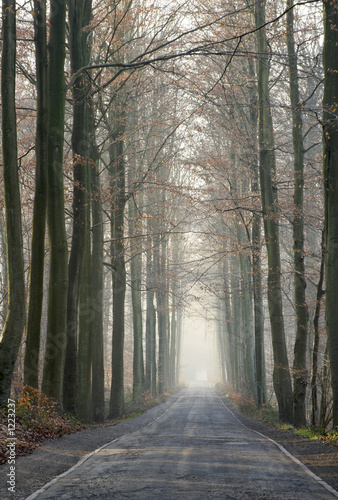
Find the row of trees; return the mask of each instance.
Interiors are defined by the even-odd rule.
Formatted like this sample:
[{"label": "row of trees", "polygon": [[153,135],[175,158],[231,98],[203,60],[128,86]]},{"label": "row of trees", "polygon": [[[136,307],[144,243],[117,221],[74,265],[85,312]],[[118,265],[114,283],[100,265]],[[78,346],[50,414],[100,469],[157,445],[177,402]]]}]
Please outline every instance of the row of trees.
[{"label": "row of trees", "polygon": [[[324,25],[317,1],[295,8],[293,1],[279,2],[200,4],[171,3],[168,7],[124,1],[35,0],[28,2],[3,1],[2,102],[3,171],[6,229],[1,231],[7,246],[7,264],[3,268],[3,311],[7,313],[0,348],[0,400],[9,398],[16,363],[18,378],[59,401],[63,408],[87,421],[105,418],[105,386],[110,385],[108,417],[119,417],[124,410],[130,331],[132,335],[132,392],[135,399],[146,389],[154,395],[174,387],[178,382],[184,306],[196,298],[215,310],[221,377],[239,391],[250,394],[260,406],[275,394],[281,420],[303,427],[310,407],[313,425],[338,424],[338,373],[336,290],[336,102],[337,6],[324,0]],[[325,327],[320,313],[325,289]],[[311,27],[302,19],[310,13],[315,21]],[[324,198],[319,169],[323,157]],[[271,325],[263,321],[268,313]]]}]

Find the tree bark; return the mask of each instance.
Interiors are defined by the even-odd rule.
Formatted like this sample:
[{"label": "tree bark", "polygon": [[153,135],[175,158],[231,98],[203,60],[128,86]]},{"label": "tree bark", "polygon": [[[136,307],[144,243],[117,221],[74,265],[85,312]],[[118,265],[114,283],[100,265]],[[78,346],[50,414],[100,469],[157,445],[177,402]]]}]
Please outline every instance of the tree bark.
[{"label": "tree bark", "polygon": [[147,241],[146,264],[146,287],[147,291],[146,298],[146,359],[145,382],[145,389],[150,391],[153,397],[157,397],[157,378],[156,355],[156,314],[154,304],[154,293],[153,289],[154,285],[153,279],[154,273],[154,264],[152,254],[152,239],[150,235],[151,234],[152,226],[151,222],[148,218],[147,225],[147,230],[148,234]]},{"label": "tree bark", "polygon": [[142,260],[140,251],[138,245],[135,241],[135,237],[140,235],[135,223],[136,215],[136,206],[134,198],[132,196],[129,201],[129,233],[130,237],[131,267],[131,290],[132,302],[133,324],[133,338],[134,342],[133,357],[133,398],[135,399],[141,395],[143,389],[142,384],[143,362],[143,355],[142,357],[143,347],[142,306],[141,297],[141,282]]},{"label": "tree bark", "polygon": [[[252,302],[252,291],[251,280],[252,268],[249,255],[247,251],[244,247],[250,243],[246,237],[244,223],[243,221],[238,221],[236,225],[238,246],[239,246],[239,261],[241,277],[241,292],[242,310],[244,337],[244,367],[246,391],[257,401],[257,394],[255,368],[255,347],[254,326]],[[246,192],[246,187],[244,189]]]},{"label": "tree bark", "polygon": [[291,108],[292,108],[294,167],[294,207],[293,230],[294,265],[294,284],[296,319],[296,337],[294,349],[293,378],[294,383],[293,394],[293,415],[295,427],[306,427],[306,420],[305,403],[308,374],[306,362],[308,327],[308,312],[306,300],[306,287],[304,253],[304,232],[303,209],[304,174],[304,149],[302,131],[302,115],[299,91],[297,55],[295,49],[293,21],[293,0],[287,0],[286,5],[288,9],[287,16],[287,39],[289,70]]},{"label": "tree bark", "polygon": [[93,336],[92,377],[92,400],[93,418],[95,422],[99,423],[104,421],[105,402],[104,399],[104,353],[103,330],[103,293],[104,289],[103,276],[103,224],[100,179],[100,175],[98,169],[98,164],[99,156],[95,141],[95,137],[94,120],[92,119],[90,125],[91,147],[90,156],[93,162],[91,171],[92,185],[91,193],[92,193],[92,285],[93,325]]},{"label": "tree bark", "polygon": [[326,324],[332,382],[333,402],[333,427],[338,427],[338,294],[338,243],[338,123],[337,119],[338,89],[338,8],[337,3],[330,0],[324,0],[324,35],[323,56],[324,74],[323,119],[323,174],[324,192],[326,251],[326,260],[325,264],[326,272]]},{"label": "tree bark", "polygon": [[36,72],[37,104],[36,139],[35,145],[36,155],[36,166],[35,189],[32,229],[31,258],[30,268],[29,299],[26,333],[26,345],[24,365],[24,384],[35,388],[39,387],[39,366],[40,336],[43,296],[46,221],[47,211],[47,152],[48,130],[47,85],[47,69],[48,65],[47,52],[46,5],[46,0],[34,0],[34,21],[35,43]]},{"label": "tree bark", "polygon": [[317,286],[317,290],[315,306],[315,311],[313,321],[314,336],[313,337],[312,365],[311,386],[311,424],[314,428],[318,423],[318,387],[317,389],[318,367],[319,343],[320,339],[319,322],[322,299],[324,295],[323,287],[325,271],[325,232],[322,230],[322,243],[321,247],[322,251],[319,280]]},{"label": "tree bark", "polygon": [[[64,381],[64,406],[66,411],[77,414],[78,408],[78,323],[80,286],[86,243],[86,235],[90,238],[87,206],[89,202],[88,189],[88,153],[89,144],[88,131],[88,81],[86,75],[80,75],[75,81],[72,89],[73,97],[73,118],[72,143],[74,180],[73,195],[73,230],[68,272],[69,273],[67,303],[67,340]],[[89,63],[89,52],[87,44],[88,32],[84,29],[89,23],[91,15],[91,1],[84,2],[77,0],[70,0],[69,7],[70,46],[71,68],[72,74],[76,73],[79,69]]]},{"label": "tree bark", "polygon": [[7,250],[7,259],[9,296],[7,314],[0,345],[0,405],[6,404],[10,394],[13,372],[23,333],[25,321],[25,289],[22,232],[21,215],[21,207],[18,172],[17,155],[17,129],[15,103],[16,28],[16,5],[14,0],[3,0],[2,7],[2,32],[3,42],[1,68],[2,127],[3,167],[3,171],[5,202]]},{"label": "tree bark", "polygon": [[278,402],[280,419],[284,422],[293,423],[293,409],[292,390],[285,337],[281,285],[281,264],[279,244],[279,233],[278,210],[277,187],[275,181],[275,172],[276,166],[274,148],[273,128],[269,94],[269,59],[265,25],[265,0],[255,3],[255,11],[257,34],[257,49],[259,56],[257,66],[258,88],[258,105],[260,176],[260,180],[265,237],[268,260],[268,300],[274,360],[274,373],[273,377],[275,394]]},{"label": "tree bark", "polygon": [[[252,221],[252,232],[251,236],[252,252],[252,275],[253,293],[254,315],[255,347],[255,368],[257,395],[257,405],[261,406],[266,403],[267,399],[266,373],[265,364],[264,327],[264,314],[263,301],[262,278],[263,274],[261,256],[262,245],[261,240],[261,215],[258,211],[254,211]],[[249,126],[252,131],[252,141],[250,145],[249,155],[251,167],[251,190],[258,198],[259,194],[259,175],[257,134],[258,130],[257,97],[257,87],[254,83],[250,89],[250,103]],[[256,83],[256,75],[254,65],[250,63],[249,70],[250,80]]]},{"label": "tree bark", "polygon": [[86,216],[84,243],[84,253],[83,268],[80,283],[79,306],[79,337],[78,360],[78,414],[81,421],[90,423],[92,419],[92,413],[91,404],[92,396],[91,391],[92,383],[91,379],[92,367],[93,333],[93,310],[92,287],[91,250],[90,227],[90,187],[89,182],[86,187],[87,193],[87,198],[85,210]]},{"label": "tree bark", "polygon": [[48,47],[49,53],[48,80],[48,104],[49,112],[48,145],[48,222],[50,261],[47,332],[42,390],[47,396],[52,397],[63,404],[63,381],[66,335],[68,272],[67,266],[68,254],[64,212],[63,161],[64,129],[65,88],[64,75],[65,47],[65,25],[66,5],[63,0],[50,0],[50,7],[51,14],[50,23],[50,34]]},{"label": "tree bark", "polygon": [[224,313],[225,329],[227,333],[226,357],[229,361],[229,366],[227,366],[228,381],[231,386],[235,388],[236,384],[236,364],[235,360],[236,358],[234,346],[235,338],[234,327],[232,314],[233,310],[232,308],[234,297],[231,301],[231,289],[229,285],[229,264],[226,256],[223,260],[223,278],[224,300]]},{"label": "tree bark", "polygon": [[112,185],[112,194],[113,198],[112,202],[111,219],[111,256],[113,291],[113,334],[112,357],[112,377],[109,418],[116,418],[123,415],[125,402],[124,401],[124,346],[125,324],[125,303],[126,279],[124,237],[124,213],[126,200],[125,197],[125,170],[123,144],[122,136],[125,128],[121,125],[116,134],[114,142],[110,145],[110,162]]}]

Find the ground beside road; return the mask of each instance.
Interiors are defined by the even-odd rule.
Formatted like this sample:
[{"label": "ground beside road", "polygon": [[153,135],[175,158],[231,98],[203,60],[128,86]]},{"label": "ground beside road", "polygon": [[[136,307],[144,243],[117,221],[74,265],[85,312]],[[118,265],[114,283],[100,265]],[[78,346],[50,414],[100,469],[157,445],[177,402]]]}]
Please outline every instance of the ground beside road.
[{"label": "ground beside road", "polygon": [[[15,500],[24,499],[56,476],[70,468],[86,455],[104,444],[124,435],[140,430],[166,412],[175,402],[178,398],[179,394],[168,399],[165,403],[153,408],[143,415],[133,420],[113,426],[89,429],[54,440],[45,442],[29,456],[21,458],[16,461],[16,493],[7,492],[7,483],[8,465],[0,467],[0,497],[4,499],[9,498]],[[289,431],[282,431],[256,421],[246,416],[241,415],[227,399],[227,405],[244,425],[263,434],[279,443],[317,475],[338,491],[338,448],[323,442],[310,440]]]}]

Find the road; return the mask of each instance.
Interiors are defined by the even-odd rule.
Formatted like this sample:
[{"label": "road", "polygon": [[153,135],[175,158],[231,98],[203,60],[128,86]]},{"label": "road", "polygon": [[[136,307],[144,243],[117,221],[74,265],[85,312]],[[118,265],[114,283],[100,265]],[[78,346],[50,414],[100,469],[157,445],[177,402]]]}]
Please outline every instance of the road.
[{"label": "road", "polygon": [[337,497],[307,473],[272,442],[263,436],[243,426],[217,396],[212,388],[190,386],[178,399],[164,415],[141,430],[117,439],[95,453],[82,464],[43,491],[27,498],[67,500],[83,499],[178,500],[205,500],[210,499],[233,500],[331,500]]}]

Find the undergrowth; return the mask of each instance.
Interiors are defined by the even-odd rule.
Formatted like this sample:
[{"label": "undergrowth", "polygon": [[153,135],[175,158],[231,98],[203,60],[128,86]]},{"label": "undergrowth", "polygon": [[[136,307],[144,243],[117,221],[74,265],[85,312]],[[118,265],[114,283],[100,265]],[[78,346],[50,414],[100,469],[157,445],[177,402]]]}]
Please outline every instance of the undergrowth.
[{"label": "undergrowth", "polygon": [[9,418],[11,423],[15,419],[15,424],[14,437],[16,438],[15,445],[16,456],[21,456],[29,453],[37,447],[42,440],[54,438],[84,429],[84,427],[78,420],[73,417],[61,415],[57,404],[53,399],[46,396],[40,391],[28,386],[24,386],[21,390],[20,394],[15,399],[15,417],[12,411],[8,412],[7,408],[0,408],[0,464],[6,463],[9,453],[8,446],[9,442],[13,442],[9,438],[8,428]]},{"label": "undergrowth", "polygon": [[[133,400],[131,392],[127,392],[126,398],[125,411],[122,418],[100,424],[86,425],[82,424],[77,418],[70,414],[62,414],[58,404],[51,398],[49,398],[40,391],[28,386],[18,388],[18,395],[15,399],[15,428],[14,432],[15,442],[15,451],[16,457],[24,456],[32,452],[40,443],[46,439],[53,439],[88,428],[94,428],[104,426],[114,425],[122,421],[128,421],[141,415],[151,408],[167,400],[171,393],[166,393],[156,398],[152,397],[148,391],[137,398]],[[8,445],[13,442],[12,438],[9,434],[9,418],[13,419],[14,416],[11,405],[11,411],[6,407],[0,407],[0,464],[5,464],[8,460],[9,452]]]},{"label": "undergrowth", "polygon": [[289,424],[284,424],[280,423],[277,405],[265,404],[260,407],[257,406],[252,397],[240,394],[220,384],[216,384],[216,391],[220,397],[229,397],[237,409],[242,413],[256,420],[285,431],[291,431],[306,438],[323,441],[338,446],[338,428],[336,431],[328,432],[322,429],[308,427],[300,429],[295,428]]},{"label": "undergrowth", "polygon": [[174,392],[177,392],[178,388],[172,392],[166,392],[159,396],[155,397],[151,395],[149,391],[145,392],[138,397],[134,399],[133,398],[131,389],[126,391],[125,400],[125,415],[123,416],[123,420],[135,418],[141,415],[151,408],[166,401]]}]

